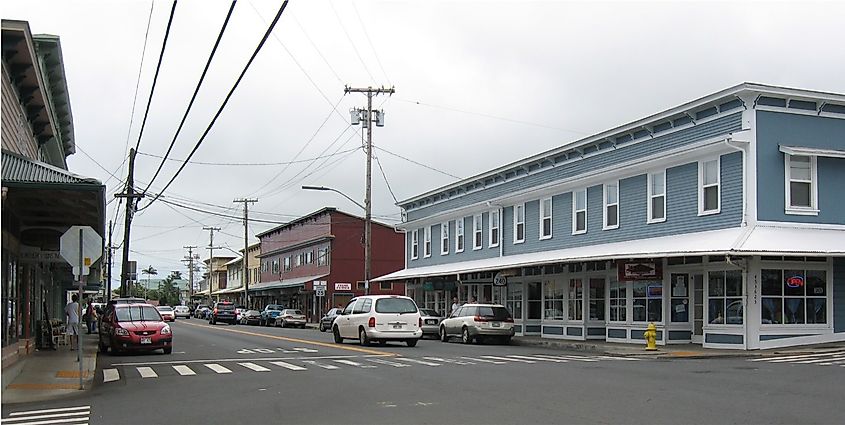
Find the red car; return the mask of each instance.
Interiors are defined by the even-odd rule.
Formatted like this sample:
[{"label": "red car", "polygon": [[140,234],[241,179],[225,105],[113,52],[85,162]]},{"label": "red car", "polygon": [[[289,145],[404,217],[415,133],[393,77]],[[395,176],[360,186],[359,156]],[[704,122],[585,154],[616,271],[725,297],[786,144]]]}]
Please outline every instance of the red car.
[{"label": "red car", "polygon": [[102,325],[99,335],[99,351],[105,354],[110,348],[113,354],[126,351],[149,351],[162,349],[166,355],[172,353],[172,331],[169,325],[165,323],[156,308],[149,304],[139,304],[117,304],[101,319]]},{"label": "red car", "polygon": [[165,321],[176,322],[176,316],[175,312],[172,307],[168,306],[158,306],[156,308],[162,317],[163,320]]}]

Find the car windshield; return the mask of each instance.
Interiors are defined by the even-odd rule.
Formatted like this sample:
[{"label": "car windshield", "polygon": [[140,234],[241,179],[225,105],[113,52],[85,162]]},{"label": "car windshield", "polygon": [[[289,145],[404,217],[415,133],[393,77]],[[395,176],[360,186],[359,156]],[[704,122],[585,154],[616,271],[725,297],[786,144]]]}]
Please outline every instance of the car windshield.
[{"label": "car windshield", "polygon": [[161,321],[161,317],[158,311],[152,306],[144,305],[146,306],[132,306],[116,309],[115,313],[118,322],[147,321]]},{"label": "car windshield", "polygon": [[292,310],[285,310],[284,313],[287,314],[296,315],[300,315],[303,313],[299,310],[295,310],[291,309]]},{"label": "car windshield", "polygon": [[397,314],[414,313],[418,311],[415,303],[411,300],[407,298],[381,298],[376,300],[376,312],[381,313],[390,313]]},{"label": "car windshield", "polygon": [[235,308],[233,304],[219,304],[215,307],[219,310],[234,310]]},{"label": "car windshield", "polygon": [[496,320],[504,320],[512,317],[508,310],[504,307],[478,306],[478,314],[483,317],[492,318]]},{"label": "car windshield", "polygon": [[268,305],[266,309],[269,310],[282,310],[282,306],[278,305],[274,305],[270,304],[272,305]]},{"label": "car windshield", "polygon": [[420,314],[425,316],[438,317],[439,315],[435,310],[429,309],[420,309]]},{"label": "car windshield", "polygon": [[174,310],[171,307],[167,306],[160,306],[162,307],[157,307],[158,310],[162,312],[169,312]]}]

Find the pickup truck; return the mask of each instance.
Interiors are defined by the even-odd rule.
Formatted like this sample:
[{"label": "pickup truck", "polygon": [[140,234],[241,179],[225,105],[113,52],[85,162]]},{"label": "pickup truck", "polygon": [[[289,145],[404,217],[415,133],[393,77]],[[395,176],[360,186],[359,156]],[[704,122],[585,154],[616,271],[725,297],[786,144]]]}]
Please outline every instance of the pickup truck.
[{"label": "pickup truck", "polygon": [[274,326],[276,319],[281,313],[285,308],[283,305],[277,304],[268,304],[261,312],[261,319],[259,324],[262,326]]}]

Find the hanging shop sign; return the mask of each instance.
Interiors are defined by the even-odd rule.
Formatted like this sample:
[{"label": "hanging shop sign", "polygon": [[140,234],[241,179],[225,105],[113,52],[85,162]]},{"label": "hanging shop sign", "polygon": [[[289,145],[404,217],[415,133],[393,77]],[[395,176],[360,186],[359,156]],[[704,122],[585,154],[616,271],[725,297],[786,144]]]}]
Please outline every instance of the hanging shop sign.
[{"label": "hanging shop sign", "polygon": [[804,286],[805,280],[803,276],[798,275],[796,276],[787,277],[786,282],[787,287],[792,288],[800,288]]},{"label": "hanging shop sign", "polygon": [[658,261],[621,261],[617,263],[618,279],[620,281],[656,280],[662,279],[662,263]]},{"label": "hanging shop sign", "polygon": [[352,284],[350,283],[335,283],[334,287],[335,291],[351,291],[352,289]]}]

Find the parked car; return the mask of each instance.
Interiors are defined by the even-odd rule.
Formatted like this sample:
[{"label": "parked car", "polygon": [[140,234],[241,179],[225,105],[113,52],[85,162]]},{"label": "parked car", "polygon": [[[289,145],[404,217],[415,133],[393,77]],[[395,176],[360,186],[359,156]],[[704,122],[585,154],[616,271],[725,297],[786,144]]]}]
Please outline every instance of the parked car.
[{"label": "parked car", "polygon": [[275,322],[275,326],[286,327],[299,327],[304,329],[306,325],[306,318],[301,310],[293,309],[284,309],[276,318]]},{"label": "parked car", "polygon": [[352,298],[339,316],[335,319],[332,328],[335,343],[342,343],[344,339],[358,339],[362,346],[370,345],[374,341],[383,344],[388,341],[403,341],[410,347],[414,347],[422,336],[422,320],[416,304],[410,297],[392,295],[369,295]]},{"label": "parked car", "polygon": [[[110,299],[105,305],[104,307],[101,307],[101,311],[98,311],[98,316],[103,317],[110,313],[116,305],[121,304],[145,304],[147,303],[146,299],[135,297],[116,297]],[[100,320],[98,331],[101,332],[102,330],[102,320]]]},{"label": "parked car", "polygon": [[166,355],[172,352],[173,335],[170,326],[163,321],[161,316],[155,307],[149,304],[134,303],[130,304],[115,304],[101,320],[101,330],[98,343],[100,352],[105,353],[110,349],[114,353],[126,351],[148,351],[162,349]]},{"label": "parked car", "polygon": [[319,328],[322,333],[332,328],[332,325],[336,317],[339,315],[342,310],[341,308],[331,308],[320,320]]},{"label": "parked car", "polygon": [[269,304],[261,311],[261,317],[260,326],[270,326],[275,324],[275,318],[286,308],[282,305],[276,304]]},{"label": "parked car", "polygon": [[241,305],[239,305],[235,307],[236,320],[240,323],[241,317],[242,314],[248,310],[245,306]]},{"label": "parked car", "polygon": [[442,320],[444,319],[442,315],[436,311],[432,309],[421,308],[419,309],[422,320],[422,325],[423,337],[428,335],[438,337],[439,335],[439,327]]},{"label": "parked car", "polygon": [[494,338],[505,344],[509,344],[514,334],[513,319],[511,314],[504,306],[496,304],[466,304],[457,309],[450,317],[443,320],[440,326],[440,340],[447,343],[452,336],[460,336],[463,343],[467,344],[483,339]]},{"label": "parked car", "polygon": [[257,310],[248,310],[243,312],[241,316],[240,323],[245,325],[260,324],[261,320],[261,312]]},{"label": "parked car", "polygon": [[230,302],[222,301],[216,303],[210,313],[206,313],[210,324],[215,325],[218,321],[228,323],[235,326],[237,323],[234,304]]},{"label": "parked car", "polygon": [[197,318],[201,319],[205,319],[207,314],[210,310],[209,306],[203,305],[198,305],[194,312],[194,316]]},{"label": "parked car", "polygon": [[182,317],[189,319],[191,318],[191,312],[189,307],[187,306],[179,305],[181,306],[176,306],[174,309],[175,315],[177,318]]},{"label": "parked car", "polygon": [[172,307],[168,306],[158,306],[156,308],[162,317],[162,320],[167,321],[175,322],[176,318],[176,314]]}]

